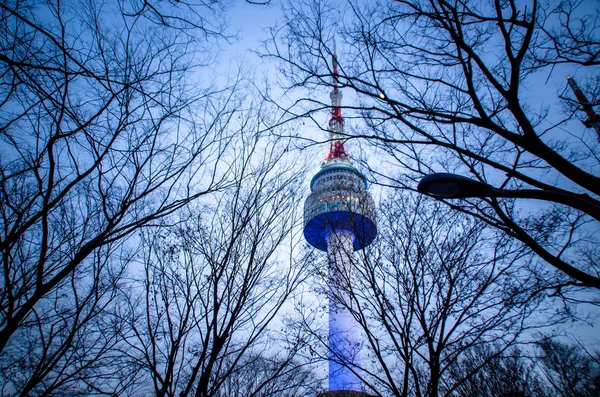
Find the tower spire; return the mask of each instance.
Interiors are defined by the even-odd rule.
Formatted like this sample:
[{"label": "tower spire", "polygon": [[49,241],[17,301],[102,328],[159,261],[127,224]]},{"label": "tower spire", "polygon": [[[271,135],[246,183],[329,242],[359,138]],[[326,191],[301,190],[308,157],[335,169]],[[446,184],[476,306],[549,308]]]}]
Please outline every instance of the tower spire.
[{"label": "tower spire", "polygon": [[344,138],[344,122],[341,110],[341,101],[343,96],[339,88],[338,60],[337,59],[336,41],[334,40],[332,58],[333,80],[333,89],[330,95],[332,111],[331,112],[331,117],[329,121],[330,141],[330,149],[326,161],[334,159],[348,159],[349,157],[345,150],[342,139]]}]

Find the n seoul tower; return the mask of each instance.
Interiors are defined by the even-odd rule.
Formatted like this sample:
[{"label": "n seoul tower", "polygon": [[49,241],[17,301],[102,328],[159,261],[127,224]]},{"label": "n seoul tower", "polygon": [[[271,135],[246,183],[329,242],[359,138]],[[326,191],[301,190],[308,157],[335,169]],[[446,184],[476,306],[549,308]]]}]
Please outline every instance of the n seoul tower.
[{"label": "n seoul tower", "polygon": [[367,190],[368,186],[365,176],[357,170],[344,148],[344,121],[341,110],[342,94],[339,89],[337,56],[335,50],[332,57],[333,75],[333,90],[330,95],[332,110],[329,122],[330,150],[318,173],[313,177],[310,184],[311,192],[304,204],[304,236],[310,245],[328,254],[328,287],[333,292],[329,302],[329,391],[319,395],[345,397],[364,396],[360,379],[357,374],[360,366],[360,327],[347,307],[351,302],[344,286],[353,281],[354,271],[352,261],[353,251],[361,250],[373,242],[377,234],[373,199]]}]

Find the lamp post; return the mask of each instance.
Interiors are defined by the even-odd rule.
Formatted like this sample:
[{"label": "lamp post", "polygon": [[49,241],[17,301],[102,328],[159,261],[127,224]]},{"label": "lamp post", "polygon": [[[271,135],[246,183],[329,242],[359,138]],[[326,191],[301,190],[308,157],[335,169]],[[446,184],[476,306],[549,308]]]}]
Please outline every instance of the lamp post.
[{"label": "lamp post", "polygon": [[455,174],[445,173],[435,173],[423,177],[419,183],[417,189],[420,193],[428,195],[438,199],[458,199],[480,197],[487,197],[494,198],[498,197],[507,198],[517,198],[534,199],[555,202],[569,206],[578,209],[600,221],[600,202],[586,194],[580,194],[567,191],[557,188],[551,190],[531,189],[519,189],[513,190],[496,188],[488,184]]}]

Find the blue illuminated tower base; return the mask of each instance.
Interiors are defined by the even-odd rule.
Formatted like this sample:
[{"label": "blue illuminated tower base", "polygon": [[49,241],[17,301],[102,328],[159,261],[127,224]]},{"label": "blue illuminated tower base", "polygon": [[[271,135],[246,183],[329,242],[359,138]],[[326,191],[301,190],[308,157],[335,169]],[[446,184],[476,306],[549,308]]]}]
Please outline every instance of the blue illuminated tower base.
[{"label": "blue illuminated tower base", "polygon": [[361,362],[360,357],[360,337],[361,331],[359,325],[348,308],[351,304],[351,299],[345,286],[354,282],[354,269],[352,261],[353,245],[355,238],[354,234],[345,230],[336,230],[327,236],[329,282],[331,293],[329,301],[329,337],[328,341],[329,349],[329,390],[362,390],[362,382],[358,374]]}]

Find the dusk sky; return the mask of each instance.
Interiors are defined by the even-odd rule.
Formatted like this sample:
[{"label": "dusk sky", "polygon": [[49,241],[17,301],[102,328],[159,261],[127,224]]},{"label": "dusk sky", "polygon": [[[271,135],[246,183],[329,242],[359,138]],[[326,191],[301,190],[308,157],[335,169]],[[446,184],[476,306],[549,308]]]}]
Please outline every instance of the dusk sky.
[{"label": "dusk sky", "polygon": [[294,397],[385,396],[422,397],[504,395],[545,397],[597,395],[594,372],[600,365],[600,62],[600,3],[596,0],[274,0],[117,0],[9,0],[0,2],[0,392],[1,396],[80,395],[216,397],[277,396]]}]

